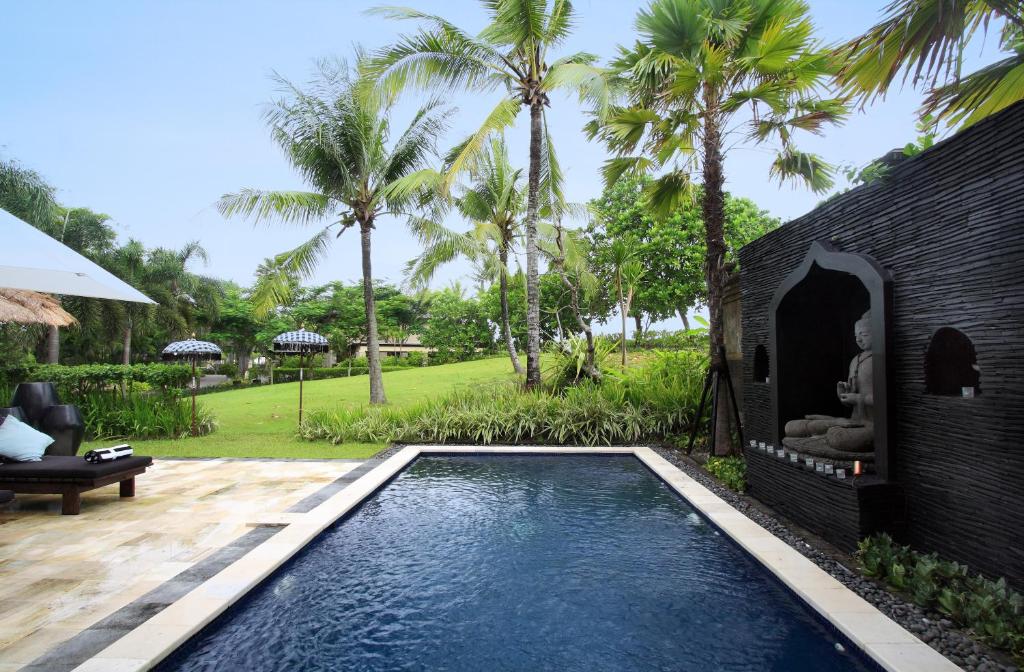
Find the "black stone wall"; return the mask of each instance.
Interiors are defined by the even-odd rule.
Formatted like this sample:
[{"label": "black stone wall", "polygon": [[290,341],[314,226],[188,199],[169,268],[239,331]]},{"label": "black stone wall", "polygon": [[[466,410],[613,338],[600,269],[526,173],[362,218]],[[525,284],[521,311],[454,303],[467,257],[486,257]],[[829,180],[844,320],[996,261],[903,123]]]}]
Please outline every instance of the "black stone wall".
[{"label": "black stone wall", "polygon": [[[768,310],[773,294],[785,276],[798,266],[813,241],[829,241],[840,251],[871,255],[893,275],[893,314],[889,380],[895,400],[891,476],[905,495],[906,540],[921,551],[935,551],[993,576],[1003,576],[1024,587],[1024,106],[1022,102],[893,167],[886,179],[850,191],[744,247],[740,252],[743,323],[743,382],[746,437],[771,441],[776,421],[771,416],[770,385],[754,381],[754,355],[758,345],[768,346]],[[974,398],[927,394],[925,384],[925,359],[931,337],[943,327],[954,327],[971,339],[980,369],[980,394]],[[776,502],[784,485],[762,470],[751,483],[751,493]],[[787,487],[787,498],[803,499],[801,491]],[[821,506],[819,491],[806,505]]]}]

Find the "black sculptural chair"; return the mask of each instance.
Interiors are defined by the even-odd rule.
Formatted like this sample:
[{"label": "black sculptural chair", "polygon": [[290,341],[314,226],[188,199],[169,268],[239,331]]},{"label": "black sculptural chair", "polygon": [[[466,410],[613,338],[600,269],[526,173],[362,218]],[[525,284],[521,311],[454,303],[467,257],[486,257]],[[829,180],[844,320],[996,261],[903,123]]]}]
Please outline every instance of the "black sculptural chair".
[{"label": "black sculptural chair", "polygon": [[46,455],[53,455],[72,456],[76,455],[84,436],[84,421],[78,408],[73,405],[54,405],[48,409],[41,420],[39,430],[54,438],[54,443],[49,446],[46,451]]},{"label": "black sculptural chair", "polygon": [[17,385],[10,405],[21,408],[24,416],[24,420],[37,429],[39,429],[39,424],[48,409],[52,406],[60,404],[60,400],[53,383],[45,382],[24,382]]},{"label": "black sculptural chair", "polygon": [[0,414],[5,416],[10,414],[54,438],[54,443],[46,449],[46,455],[71,456],[76,455],[84,436],[84,422],[80,412],[74,405],[62,405],[53,383],[47,382],[19,383],[15,390],[10,408],[0,410]]}]

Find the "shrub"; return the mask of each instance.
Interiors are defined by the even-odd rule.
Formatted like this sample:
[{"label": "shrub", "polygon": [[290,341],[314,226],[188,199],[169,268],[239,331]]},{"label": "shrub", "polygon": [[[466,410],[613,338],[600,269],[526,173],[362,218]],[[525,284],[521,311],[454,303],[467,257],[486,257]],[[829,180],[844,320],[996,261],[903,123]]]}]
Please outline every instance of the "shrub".
[{"label": "shrub", "polygon": [[[191,427],[191,401],[173,394],[134,394],[123,397],[115,393],[94,392],[74,399],[85,420],[87,440],[178,438],[187,435]],[[212,414],[202,404],[197,404],[197,429],[199,434],[207,434],[215,430],[216,425]]]},{"label": "shrub", "polygon": [[12,389],[18,382],[43,381],[53,382],[62,398],[69,404],[74,399],[94,392],[127,386],[134,381],[148,384],[151,388],[163,391],[184,387],[190,379],[191,371],[189,366],[178,364],[147,364],[125,365],[94,364],[75,366],[53,365],[36,365],[16,372],[10,369],[5,371],[5,375]]},{"label": "shrub", "polygon": [[[280,361],[280,368],[291,369],[297,369],[301,367],[308,368],[324,368],[324,354],[316,354],[311,356],[309,355],[302,357],[298,355],[290,355],[282,357]],[[275,374],[276,372],[278,367],[275,367]]]},{"label": "shrub", "polygon": [[[585,336],[580,335],[570,337],[562,342],[552,342],[550,348],[555,354],[546,373],[553,385],[557,387],[574,384],[587,377],[583,370],[587,355],[587,341]],[[610,355],[615,351],[619,344],[618,340],[598,338],[594,342],[594,359],[595,367],[599,372],[603,371]]]},{"label": "shrub", "polygon": [[222,362],[215,369],[216,373],[233,379],[239,377],[239,368],[237,364],[230,362]]},{"label": "shrub", "polygon": [[300,431],[306,439],[324,439],[334,442],[407,442],[446,443],[540,443],[562,445],[621,445],[651,440],[688,430],[692,426],[703,381],[704,358],[690,353],[661,353],[649,366],[606,377],[602,383],[586,382],[558,393],[543,391],[523,393],[516,384],[507,383],[461,389],[447,395],[404,408],[376,407],[345,408],[333,411],[317,411],[309,414]]},{"label": "shrub", "polygon": [[741,493],[745,491],[746,485],[745,478],[746,464],[744,459],[738,456],[722,457],[713,456],[708,458],[704,465],[704,469],[730,489]]},{"label": "shrub", "polygon": [[994,582],[980,575],[971,575],[966,565],[941,559],[935,554],[922,554],[896,543],[886,534],[871,536],[860,542],[857,554],[858,563],[863,574],[886,582],[893,588],[905,594],[920,607],[941,613],[959,625],[970,628],[978,637],[995,647],[1008,650],[1019,660],[1024,657],[1024,596],[1010,589],[1003,577]]},{"label": "shrub", "polygon": [[399,358],[408,366],[422,366],[426,365],[427,359],[424,352],[409,352],[405,357]]}]

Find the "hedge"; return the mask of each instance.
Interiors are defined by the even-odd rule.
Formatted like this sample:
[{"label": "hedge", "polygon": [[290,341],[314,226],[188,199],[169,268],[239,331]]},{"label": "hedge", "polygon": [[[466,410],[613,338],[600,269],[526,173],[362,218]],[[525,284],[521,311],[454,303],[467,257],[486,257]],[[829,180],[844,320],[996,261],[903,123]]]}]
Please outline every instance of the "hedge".
[{"label": "hedge", "polygon": [[188,383],[191,375],[190,367],[179,364],[147,364],[125,365],[94,364],[74,366],[44,364],[27,367],[9,368],[0,372],[0,376],[5,384],[12,388],[20,382],[53,382],[61,396],[72,399],[132,382],[140,382],[162,391],[185,387]]}]

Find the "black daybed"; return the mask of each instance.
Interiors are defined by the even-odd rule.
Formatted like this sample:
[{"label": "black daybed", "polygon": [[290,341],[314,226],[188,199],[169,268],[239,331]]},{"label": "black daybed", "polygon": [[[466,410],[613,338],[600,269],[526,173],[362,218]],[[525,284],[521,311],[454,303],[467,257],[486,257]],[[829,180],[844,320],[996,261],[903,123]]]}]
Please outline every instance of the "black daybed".
[{"label": "black daybed", "polygon": [[134,456],[91,465],[81,457],[45,455],[39,462],[0,463],[0,489],[27,494],[62,494],[62,515],[78,515],[81,509],[80,493],[116,483],[120,484],[120,497],[133,497],[135,493],[134,479],[152,465],[152,457]]}]

